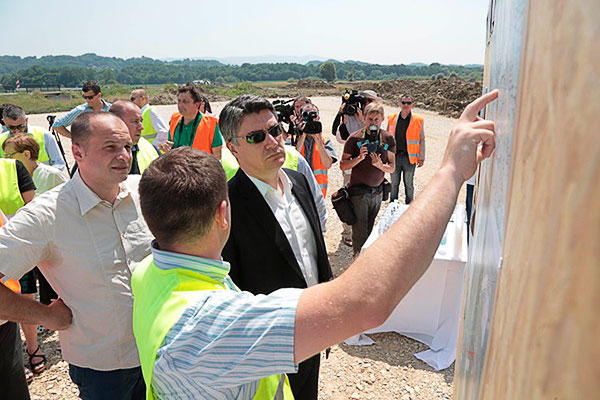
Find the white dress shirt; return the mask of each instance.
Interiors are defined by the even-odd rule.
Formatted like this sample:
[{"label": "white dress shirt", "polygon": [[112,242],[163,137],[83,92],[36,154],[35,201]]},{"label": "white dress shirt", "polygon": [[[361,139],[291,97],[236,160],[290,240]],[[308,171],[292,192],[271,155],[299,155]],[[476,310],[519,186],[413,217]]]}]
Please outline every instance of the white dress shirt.
[{"label": "white dress shirt", "polygon": [[306,282],[308,287],[318,284],[317,250],[316,241],[308,220],[297,200],[292,193],[292,183],[284,172],[279,170],[279,181],[283,189],[283,194],[264,182],[251,176],[248,176],[255,185],[269,206],[283,231],[293,251],[297,262],[304,276]]},{"label": "white dress shirt", "polygon": [[103,371],[135,367],[140,365],[132,327],[132,315],[133,299],[130,282],[132,267],[149,254],[152,237],[140,212],[138,191],[139,175],[129,175],[128,179],[120,184],[120,192],[113,205],[101,199],[83,182],[78,171],[70,181],[43,194],[19,210],[6,226],[0,227],[0,273],[16,280],[37,265],[59,296],[72,311],[73,317],[71,327],[59,333],[63,358],[71,364]]},{"label": "white dress shirt", "polygon": [[[153,140],[153,145],[158,148],[168,140],[169,127],[168,126],[152,106],[150,109],[150,115],[151,123],[153,127],[156,132],[156,137],[154,141]],[[151,107],[147,104],[141,108],[142,115],[148,107]]]}]

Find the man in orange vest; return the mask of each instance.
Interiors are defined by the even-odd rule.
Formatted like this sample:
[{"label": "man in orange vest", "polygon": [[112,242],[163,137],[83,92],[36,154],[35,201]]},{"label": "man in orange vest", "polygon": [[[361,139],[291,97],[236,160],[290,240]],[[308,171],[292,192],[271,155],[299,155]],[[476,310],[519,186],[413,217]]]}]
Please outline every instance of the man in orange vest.
[{"label": "man in orange vest", "polygon": [[414,189],[413,180],[416,167],[423,166],[425,158],[425,148],[424,121],[422,116],[417,114],[411,113],[415,102],[410,94],[403,94],[401,98],[400,106],[401,110],[399,113],[388,116],[386,130],[395,136],[396,142],[396,164],[394,172],[391,174],[392,182],[392,186],[390,202],[398,199],[399,186],[402,175],[404,175],[405,197],[405,203],[408,204],[414,199]]},{"label": "man in orange vest", "polygon": [[[330,139],[327,137],[324,138],[322,132],[322,126],[320,122],[319,109],[315,104],[309,102],[304,104],[301,109],[299,127],[301,133],[297,138],[296,148],[308,162],[323,194],[324,199],[326,197],[328,181],[327,170],[337,161],[335,151],[332,146]],[[313,127],[320,127],[321,129],[309,129]],[[318,122],[318,124],[312,124],[309,122]]]},{"label": "man in orange vest", "polygon": [[214,155],[219,159],[221,159],[222,138],[219,127],[217,118],[200,112],[200,108],[202,97],[197,87],[192,84],[187,84],[178,89],[178,111],[171,116],[169,134],[169,141],[173,142],[172,148],[184,146],[189,146],[195,149]]}]

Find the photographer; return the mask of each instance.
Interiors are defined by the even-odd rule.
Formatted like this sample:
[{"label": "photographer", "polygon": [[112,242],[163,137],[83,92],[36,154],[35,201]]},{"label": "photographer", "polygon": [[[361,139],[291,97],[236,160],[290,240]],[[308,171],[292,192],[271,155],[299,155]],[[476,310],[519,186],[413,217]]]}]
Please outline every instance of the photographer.
[{"label": "photographer", "polygon": [[351,134],[347,139],[340,164],[342,171],[351,170],[349,191],[351,200],[357,219],[356,223],[352,226],[352,244],[355,256],[359,253],[364,243],[373,229],[375,219],[379,211],[383,195],[385,173],[392,173],[395,168],[395,151],[396,143],[393,135],[379,127],[384,118],[384,110],[381,103],[373,102],[365,107],[364,114],[363,129]]},{"label": "photographer", "polygon": [[326,196],[328,181],[327,171],[337,160],[336,155],[329,138],[323,136],[318,107],[311,103],[305,103],[300,110],[301,118],[298,124],[299,132],[297,139],[296,148],[307,161],[319,185],[324,197]]},{"label": "photographer", "polygon": [[299,96],[292,100],[291,109],[292,112],[289,116],[288,124],[287,139],[286,144],[290,144],[294,146],[297,144],[298,137],[300,134],[299,125],[302,121],[301,110],[304,105],[312,103],[308,97],[303,96]]},{"label": "photographer", "polygon": [[[334,120],[332,128],[332,132],[335,136],[338,143],[345,144],[349,136],[355,132],[361,130],[363,123],[363,108],[374,101],[382,101],[373,90],[367,90],[360,92],[354,90],[348,91],[342,97],[342,103],[339,111]],[[342,242],[348,246],[352,246],[351,231],[350,225],[343,223]],[[345,186],[350,182],[350,170],[343,171],[343,182]]]}]

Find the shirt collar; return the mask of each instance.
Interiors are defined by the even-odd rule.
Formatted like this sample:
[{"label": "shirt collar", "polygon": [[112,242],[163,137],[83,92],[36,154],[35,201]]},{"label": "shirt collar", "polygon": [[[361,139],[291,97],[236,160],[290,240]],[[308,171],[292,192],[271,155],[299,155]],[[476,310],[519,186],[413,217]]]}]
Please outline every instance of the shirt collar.
[{"label": "shirt collar", "polygon": [[149,104],[144,105],[141,109],[141,113],[143,114],[145,111],[149,106]]},{"label": "shirt collar", "polygon": [[226,277],[230,270],[230,264],[225,261],[206,258],[167,251],[158,249],[155,239],[151,244],[151,250],[155,264],[158,268],[163,270],[178,269],[185,269],[202,274],[220,283],[224,283]]},{"label": "shirt collar", "polygon": [[[266,183],[259,179],[248,175],[248,177],[255,185],[263,197],[270,193],[277,193],[278,191]],[[291,192],[292,184],[288,177],[281,168],[278,173],[278,179],[282,182],[282,186],[285,193]]]},{"label": "shirt collar", "polygon": [[[104,201],[93,191],[86,185],[80,175],[80,171],[78,169],[71,180],[74,192],[79,204],[81,215],[83,216],[100,203]],[[129,189],[124,181],[119,184],[119,193],[115,202],[112,206],[116,207],[123,198],[127,197],[130,193]]]},{"label": "shirt collar", "polygon": [[[103,103],[102,111],[107,112],[109,111],[111,105],[112,104],[105,101],[105,100],[101,98],[101,102]],[[84,110],[85,111],[89,110],[93,110],[90,105],[87,102],[83,104]]]}]

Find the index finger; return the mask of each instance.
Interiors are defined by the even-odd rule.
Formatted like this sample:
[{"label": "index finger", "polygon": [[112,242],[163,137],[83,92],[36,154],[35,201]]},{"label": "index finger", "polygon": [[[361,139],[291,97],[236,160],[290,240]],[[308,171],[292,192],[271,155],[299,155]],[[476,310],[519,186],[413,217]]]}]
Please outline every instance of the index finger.
[{"label": "index finger", "polygon": [[464,110],[459,119],[463,121],[467,121],[469,122],[476,121],[478,114],[486,105],[495,100],[498,96],[498,89],[494,90],[481,96],[466,106]]}]

